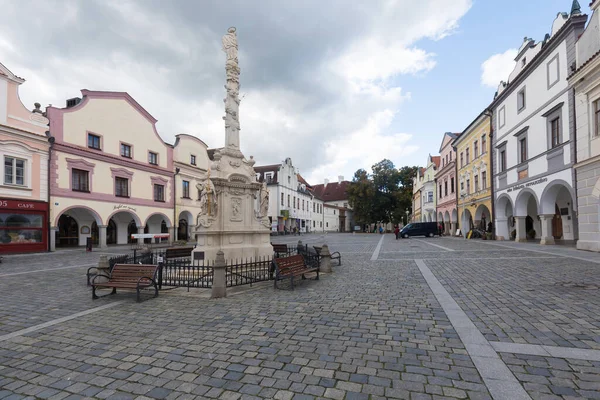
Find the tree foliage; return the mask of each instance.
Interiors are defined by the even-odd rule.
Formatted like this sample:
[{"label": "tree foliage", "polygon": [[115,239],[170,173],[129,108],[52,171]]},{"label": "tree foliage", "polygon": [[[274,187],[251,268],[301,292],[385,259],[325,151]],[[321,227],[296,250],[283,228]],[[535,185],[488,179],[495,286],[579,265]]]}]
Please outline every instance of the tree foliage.
[{"label": "tree foliage", "polygon": [[419,168],[406,166],[397,169],[390,160],[385,159],[371,167],[373,172],[370,176],[364,169],[357,170],[352,181],[347,189],[350,204],[353,209],[355,220],[362,224],[380,222],[386,223],[390,222],[395,223],[401,222],[406,217],[406,211],[412,209],[412,199],[413,179]]}]

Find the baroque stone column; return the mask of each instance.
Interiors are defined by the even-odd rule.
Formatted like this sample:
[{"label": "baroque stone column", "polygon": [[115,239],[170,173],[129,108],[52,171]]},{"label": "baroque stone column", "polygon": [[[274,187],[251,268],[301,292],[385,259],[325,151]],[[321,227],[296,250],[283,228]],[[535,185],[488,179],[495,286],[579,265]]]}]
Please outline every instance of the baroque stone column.
[{"label": "baroque stone column", "polygon": [[556,243],[552,234],[552,223],[554,216],[553,214],[546,214],[544,215],[539,215],[541,222],[541,239],[540,244],[545,245],[552,245]]},{"label": "baroque stone column", "polygon": [[527,240],[526,229],[526,217],[515,217],[515,225],[516,233],[515,242],[526,242]]}]

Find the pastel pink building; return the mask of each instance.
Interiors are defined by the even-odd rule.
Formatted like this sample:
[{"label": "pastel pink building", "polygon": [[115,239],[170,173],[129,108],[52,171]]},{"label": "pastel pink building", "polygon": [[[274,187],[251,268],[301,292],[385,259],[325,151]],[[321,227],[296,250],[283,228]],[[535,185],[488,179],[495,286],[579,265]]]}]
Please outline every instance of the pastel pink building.
[{"label": "pastel pink building", "polygon": [[19,253],[48,251],[48,153],[49,143],[45,132],[48,130],[48,122],[36,102],[36,108],[32,111],[25,107],[19,99],[19,86],[26,81],[17,76],[0,63],[0,170],[1,174],[0,189],[0,253]]},{"label": "pastel pink building", "polygon": [[156,130],[156,120],[127,93],[81,90],[82,98],[68,99],[66,108],[47,107],[47,115],[50,121],[50,133],[54,141],[51,150],[50,185],[51,195],[50,218],[52,233],[50,239],[51,248],[69,246],[83,246],[91,237],[92,243],[102,248],[110,244],[124,244],[136,242],[130,235],[140,233],[169,234],[164,240],[173,239],[174,221],[174,189],[173,146],[165,143]]},{"label": "pastel pink building", "polygon": [[437,221],[443,224],[445,234],[452,234],[456,232],[458,219],[457,206],[456,155],[455,151],[452,146],[452,141],[458,137],[459,133],[446,132],[443,137],[442,143],[440,147],[440,165],[435,176],[438,197],[437,202]]}]

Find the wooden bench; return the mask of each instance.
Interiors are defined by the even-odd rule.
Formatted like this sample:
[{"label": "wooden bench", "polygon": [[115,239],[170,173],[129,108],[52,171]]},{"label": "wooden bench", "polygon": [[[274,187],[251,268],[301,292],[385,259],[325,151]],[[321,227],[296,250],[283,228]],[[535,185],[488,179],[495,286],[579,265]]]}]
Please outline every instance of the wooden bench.
[{"label": "wooden bench", "polygon": [[[341,254],[338,252],[335,252],[331,253],[331,259],[334,260],[338,260],[340,266],[341,264]],[[320,257],[321,249],[322,251],[322,246],[312,246]]]},{"label": "wooden bench", "polygon": [[191,259],[192,255],[193,247],[178,247],[174,248],[167,248],[165,252],[165,261],[168,260],[174,259],[183,258]]},{"label": "wooden bench", "polygon": [[[111,294],[116,294],[116,289],[135,289],[137,294],[137,301],[140,302],[140,290],[146,288],[154,286],[155,292],[154,298],[158,296],[158,286],[156,281],[156,277],[158,266],[154,265],[130,264],[115,264],[109,276],[102,274],[95,275],[91,282],[92,288],[92,298],[97,299],[100,297],[96,295],[96,288],[113,288]],[[108,282],[95,282],[100,277],[108,278]]]},{"label": "wooden bench", "polygon": [[284,257],[288,255],[288,249],[286,244],[275,244],[271,243],[273,250],[275,254],[275,258],[279,258]]},{"label": "wooden bench", "polygon": [[295,255],[289,257],[279,258],[275,258],[273,262],[275,267],[276,272],[274,282],[274,288],[277,288],[277,281],[290,278],[292,290],[294,288],[294,278],[300,276],[305,279],[305,273],[316,272],[316,280],[319,280],[319,268],[306,265],[303,255]]}]

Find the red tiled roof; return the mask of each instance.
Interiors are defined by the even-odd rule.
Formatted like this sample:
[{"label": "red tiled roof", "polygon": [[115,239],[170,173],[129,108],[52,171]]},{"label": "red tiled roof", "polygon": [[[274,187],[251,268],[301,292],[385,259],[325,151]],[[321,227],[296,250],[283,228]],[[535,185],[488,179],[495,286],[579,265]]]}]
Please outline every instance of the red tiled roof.
[{"label": "red tiled roof", "polygon": [[278,181],[278,172],[280,165],[278,164],[274,164],[276,165],[272,165],[260,166],[254,167],[255,172],[260,174],[259,181],[259,182],[263,182],[265,178],[265,174],[270,172],[274,174],[273,175],[271,179],[268,183],[277,183]]},{"label": "red tiled roof", "polygon": [[307,188],[311,188],[312,186],[299,174],[297,174],[298,181],[302,184],[306,185]]},{"label": "red tiled roof", "polygon": [[441,156],[432,156],[432,161],[436,166],[436,168],[439,168],[441,160]]},{"label": "red tiled roof", "polygon": [[592,61],[599,55],[600,55],[600,50],[594,54],[587,60],[582,64],[574,71],[569,75],[567,79],[569,79],[574,75],[577,73]]},{"label": "red tiled roof", "polygon": [[328,183],[327,185],[322,184],[314,185],[313,188],[313,194],[318,198],[326,202],[329,201],[334,201],[347,200],[347,196],[346,191],[349,181],[343,181],[340,183],[336,182],[332,183]]},{"label": "red tiled roof", "polygon": [[420,168],[419,171],[419,176],[422,176],[420,177],[424,176],[425,170],[425,168]]}]

